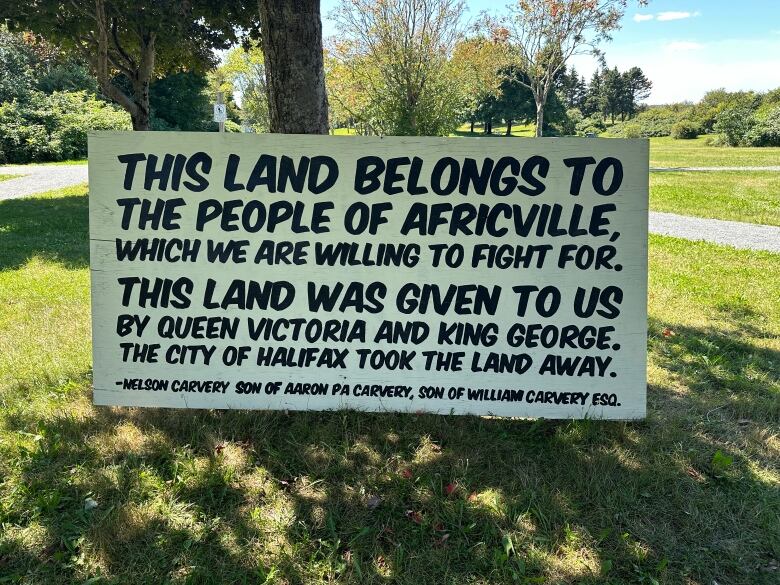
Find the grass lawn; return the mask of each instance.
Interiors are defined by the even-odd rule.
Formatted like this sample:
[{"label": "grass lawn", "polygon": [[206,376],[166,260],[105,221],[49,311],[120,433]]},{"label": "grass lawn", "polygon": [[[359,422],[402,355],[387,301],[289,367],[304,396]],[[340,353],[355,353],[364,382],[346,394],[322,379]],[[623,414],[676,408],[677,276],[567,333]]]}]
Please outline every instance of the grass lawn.
[{"label": "grass lawn", "polygon": [[780,166],[780,147],[729,147],[707,146],[705,135],[692,140],[676,140],[669,137],[650,138],[650,167],[709,166]]},{"label": "grass lawn", "polygon": [[0,182],[11,179],[19,177],[21,175],[13,174],[0,174]]},{"label": "grass lawn", "polygon": [[[466,123],[461,125],[452,136],[460,136],[475,137],[488,136],[483,133],[483,124],[474,124],[475,132],[472,134],[470,130],[470,124]],[[534,137],[534,125],[513,125],[511,136]],[[506,128],[506,124],[498,124],[493,126],[493,132],[492,137],[505,136]],[[338,128],[333,130],[333,135],[354,135],[354,131],[350,128]]]},{"label": "grass lawn", "polygon": [[671,212],[679,214],[780,226],[780,172],[672,172],[650,173],[650,205],[653,210]]},{"label": "grass lawn", "polygon": [[[90,345],[87,200],[83,186],[36,197],[0,202],[0,583],[77,583],[400,583],[409,584],[566,583],[777,584],[780,530],[780,257],[661,237],[651,238],[648,419],[640,423],[517,421],[471,417],[384,414],[185,411],[93,407],[90,403]],[[91,512],[83,509],[86,497],[99,503]]]},{"label": "grass lawn", "polygon": [[[474,127],[475,130],[473,134],[470,132],[471,124],[467,123],[461,125],[454,134],[456,136],[465,136],[472,137],[488,136],[483,133],[483,124],[475,124]],[[528,137],[534,137],[535,131],[535,125],[531,124],[526,125],[516,124],[512,126],[511,136]],[[492,127],[493,136],[505,136],[506,130],[506,125],[498,123]]]}]

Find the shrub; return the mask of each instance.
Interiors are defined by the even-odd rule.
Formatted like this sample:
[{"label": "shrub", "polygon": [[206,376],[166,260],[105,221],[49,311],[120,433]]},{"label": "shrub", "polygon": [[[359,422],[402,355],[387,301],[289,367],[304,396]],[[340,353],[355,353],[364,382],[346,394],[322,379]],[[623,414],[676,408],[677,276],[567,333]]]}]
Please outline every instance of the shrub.
[{"label": "shrub", "polygon": [[583,113],[577,108],[571,108],[566,111],[562,121],[559,124],[559,130],[562,135],[574,135],[577,131],[577,126],[583,121]]},{"label": "shrub", "polygon": [[745,143],[752,146],[780,146],[780,106],[770,110],[761,116],[755,115],[752,126],[745,136]]},{"label": "shrub", "polygon": [[581,120],[580,122],[576,124],[577,135],[598,134],[606,130],[606,125],[603,116],[598,113],[594,113],[594,114]]},{"label": "shrub", "polygon": [[753,114],[752,108],[746,104],[742,103],[727,107],[718,114],[713,128],[717,132],[722,134],[726,143],[730,146],[739,146],[747,144],[747,136],[755,122]]},{"label": "shrub", "polygon": [[700,127],[692,121],[686,120],[682,120],[673,125],[671,132],[671,137],[675,139],[695,139],[700,132]]},{"label": "shrub", "polygon": [[634,139],[643,137],[642,128],[639,124],[635,123],[627,123],[622,126],[620,132],[620,136],[624,138]]},{"label": "shrub", "polygon": [[62,160],[72,158],[84,158],[87,154],[87,133],[91,130],[126,130],[131,128],[129,115],[108,103],[80,90],[80,92],[58,92],[48,95],[33,91],[29,100],[22,102],[16,100],[0,105],[0,162],[24,163]]}]

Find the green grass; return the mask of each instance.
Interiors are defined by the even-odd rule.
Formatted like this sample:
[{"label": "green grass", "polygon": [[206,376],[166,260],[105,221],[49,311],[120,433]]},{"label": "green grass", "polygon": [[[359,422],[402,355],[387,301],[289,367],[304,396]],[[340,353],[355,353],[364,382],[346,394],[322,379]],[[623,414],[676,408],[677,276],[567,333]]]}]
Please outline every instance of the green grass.
[{"label": "green grass", "polygon": [[[90,403],[90,346],[87,200],[83,186],[36,197],[0,202],[0,582],[33,584],[78,583],[363,583],[440,584],[569,583],[776,584],[780,539],[780,303],[780,257],[661,237],[650,239],[649,418],[637,423],[517,421],[486,418],[388,414],[189,411],[92,407]],[[84,511],[85,497],[99,502],[96,510]]]},{"label": "green grass", "polygon": [[672,172],[650,173],[650,205],[653,210],[703,217],[780,226],[780,172]]},{"label": "green grass", "polygon": [[[498,124],[493,126],[493,135],[484,135],[482,124],[474,124],[475,132],[471,133],[469,123],[460,126],[452,136],[466,136],[470,137],[493,136],[505,136],[506,128],[506,124]],[[511,136],[530,137],[534,137],[534,125],[530,124],[528,125],[513,125],[512,129]],[[349,128],[337,128],[333,130],[333,135],[355,135],[354,129]]]},{"label": "green grass", "polygon": [[[475,133],[471,133],[471,125],[467,123],[461,125],[454,134],[456,136],[464,136],[473,137],[490,136],[483,133],[483,124],[474,124]],[[515,123],[512,127],[511,136],[524,137],[533,137],[535,133],[535,124],[530,124],[524,125]],[[492,136],[506,136],[506,124],[495,124],[492,128]]]},{"label": "green grass", "polygon": [[0,182],[11,179],[19,177],[21,175],[13,174],[0,174]]},{"label": "green grass", "polygon": [[693,140],[675,140],[670,137],[650,138],[650,167],[710,166],[716,167],[725,166],[780,166],[780,147],[728,147],[710,146],[706,144],[707,137],[700,136]]}]

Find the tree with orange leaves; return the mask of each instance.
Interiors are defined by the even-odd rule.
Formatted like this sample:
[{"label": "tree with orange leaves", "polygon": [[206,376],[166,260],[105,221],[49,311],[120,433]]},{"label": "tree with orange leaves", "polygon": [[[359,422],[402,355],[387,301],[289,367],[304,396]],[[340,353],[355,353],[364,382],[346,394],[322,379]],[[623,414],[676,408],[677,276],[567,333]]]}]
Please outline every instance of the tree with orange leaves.
[{"label": "tree with orange leaves", "polygon": [[521,0],[510,7],[508,22],[490,22],[491,29],[508,36],[510,48],[515,54],[515,61],[528,78],[523,83],[532,91],[536,106],[536,137],[542,136],[544,120],[544,109],[556,78],[573,55],[590,53],[600,57],[599,44],[611,39],[611,33],[620,27],[620,21],[625,11],[627,0]]}]

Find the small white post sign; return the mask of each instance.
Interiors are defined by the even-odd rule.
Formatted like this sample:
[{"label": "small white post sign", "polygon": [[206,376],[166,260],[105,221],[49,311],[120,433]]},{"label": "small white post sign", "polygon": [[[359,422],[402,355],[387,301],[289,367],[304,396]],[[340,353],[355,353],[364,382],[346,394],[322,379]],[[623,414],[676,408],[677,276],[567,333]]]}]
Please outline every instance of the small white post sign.
[{"label": "small white post sign", "polygon": [[227,116],[226,105],[223,103],[216,103],[213,107],[213,121],[220,123],[223,123],[227,121]]},{"label": "small white post sign", "polygon": [[643,140],[415,138],[387,138],[197,133],[98,132],[90,135],[89,158],[94,390],[95,404],[197,408],[326,409],[487,414],[524,417],[634,419],[645,415],[646,391],[648,144]]}]

